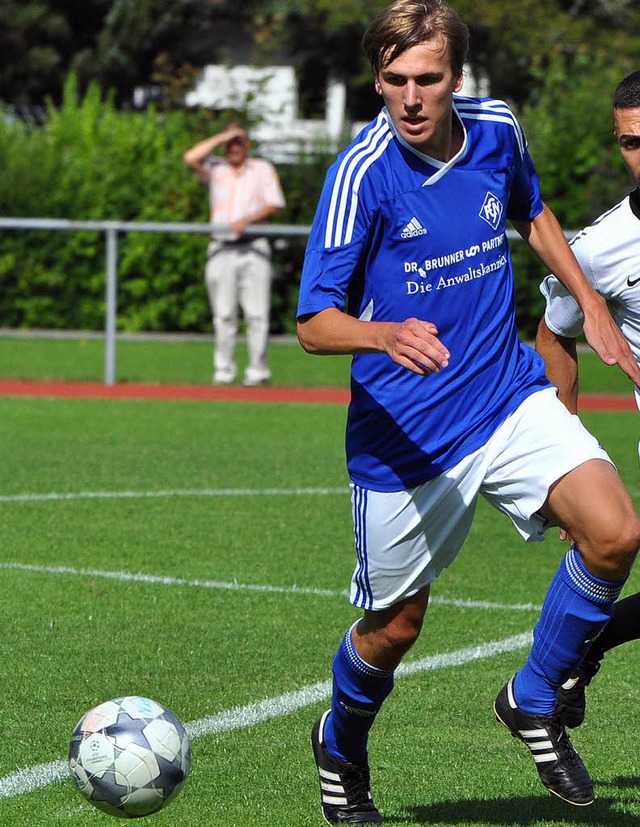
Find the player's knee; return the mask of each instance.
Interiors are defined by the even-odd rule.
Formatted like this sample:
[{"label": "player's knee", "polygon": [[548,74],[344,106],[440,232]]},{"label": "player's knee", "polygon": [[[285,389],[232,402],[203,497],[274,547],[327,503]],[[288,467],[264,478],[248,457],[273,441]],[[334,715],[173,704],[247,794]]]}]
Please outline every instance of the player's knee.
[{"label": "player's knee", "polygon": [[640,521],[634,513],[627,518],[616,523],[608,526],[606,532],[602,533],[591,543],[580,544],[580,549],[584,554],[588,567],[594,567],[599,571],[599,576],[612,580],[621,579],[629,573],[640,548]]},{"label": "player's knee", "polygon": [[422,627],[422,618],[414,617],[398,617],[385,628],[384,634],[388,648],[395,652],[403,654],[408,651],[419,637]]},{"label": "player's knee", "polygon": [[632,519],[628,520],[623,531],[618,539],[619,557],[622,563],[627,564],[630,569],[640,548],[640,520],[635,514]]}]

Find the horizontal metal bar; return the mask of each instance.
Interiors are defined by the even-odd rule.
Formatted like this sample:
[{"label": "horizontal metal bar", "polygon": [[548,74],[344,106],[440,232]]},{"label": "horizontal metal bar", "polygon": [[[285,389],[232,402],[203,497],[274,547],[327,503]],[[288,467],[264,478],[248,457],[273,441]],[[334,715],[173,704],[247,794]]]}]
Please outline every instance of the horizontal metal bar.
[{"label": "horizontal metal bar", "polygon": [[[112,231],[125,233],[130,232],[157,233],[181,233],[202,234],[225,233],[233,232],[228,225],[197,223],[165,222],[149,222],[39,218],[0,217],[0,228],[25,230],[30,229],[78,231],[83,230],[103,232]],[[246,235],[295,236],[307,236],[310,230],[309,226],[285,224],[255,224],[246,228]]]}]

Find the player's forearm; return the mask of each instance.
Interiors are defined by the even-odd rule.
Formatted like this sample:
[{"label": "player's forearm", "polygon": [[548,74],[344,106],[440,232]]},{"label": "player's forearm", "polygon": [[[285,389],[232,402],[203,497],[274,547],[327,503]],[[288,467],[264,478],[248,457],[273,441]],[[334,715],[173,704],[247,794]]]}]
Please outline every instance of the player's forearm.
[{"label": "player's forearm", "polygon": [[569,291],[578,303],[584,316],[583,330],[587,342],[607,365],[616,365],[640,388],[640,369],[627,341],[613,319],[603,297],[597,293],[582,271],[579,264],[567,242],[553,213],[545,206],[544,210],[530,222],[513,222],[516,228],[547,267]]},{"label": "player's forearm", "polygon": [[603,300],[596,292],[585,276],[565,237],[559,222],[551,210],[545,205],[543,211],[530,222],[513,222],[514,226],[536,255],[543,263],[549,272],[553,273],[574,297],[585,315],[601,310]]},{"label": "player's forearm", "polygon": [[536,349],[545,361],[546,371],[548,378],[557,388],[560,401],[573,413],[577,413],[579,380],[576,341],[575,339],[558,336],[549,329],[543,317],[538,327],[535,344]]},{"label": "player's forearm", "polygon": [[391,323],[365,322],[355,318],[335,308],[328,308],[318,313],[299,319],[297,325],[298,339],[306,352],[318,355],[336,355],[365,353],[386,352],[384,330]]},{"label": "player's forearm", "polygon": [[298,336],[303,348],[310,353],[324,355],[385,353],[396,363],[412,372],[427,376],[448,367],[450,354],[446,346],[440,341],[437,328],[433,323],[413,318],[400,322],[385,322],[361,321],[332,307],[300,320],[298,324]]}]

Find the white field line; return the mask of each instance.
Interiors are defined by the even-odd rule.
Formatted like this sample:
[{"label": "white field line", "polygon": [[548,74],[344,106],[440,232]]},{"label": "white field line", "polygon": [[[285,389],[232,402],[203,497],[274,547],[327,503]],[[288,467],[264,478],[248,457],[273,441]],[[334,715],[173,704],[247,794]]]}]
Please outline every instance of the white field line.
[{"label": "white field line", "polygon": [[[110,579],[121,582],[135,582],[152,585],[235,591],[251,591],[255,592],[343,598],[349,595],[348,590],[333,590],[295,586],[277,586],[265,584],[245,584],[234,581],[222,581],[191,579],[136,573],[64,566],[47,566],[19,563],[0,563],[0,570],[15,570],[41,574],[76,576]],[[511,611],[539,611],[541,607],[532,603],[510,604],[447,598],[431,596],[430,605],[452,606],[465,609],[506,610]]]},{"label": "white field line", "polygon": [[[229,489],[172,489],[141,491],[100,491],[27,493],[8,495],[0,495],[0,503],[67,501],[90,499],[144,499],[182,497],[249,497],[272,496],[322,496],[345,495],[349,494],[349,488],[315,488]],[[629,490],[632,497],[640,497],[640,490]]]},{"label": "white field line", "polygon": [[131,499],[185,497],[231,497],[286,496],[312,496],[345,495],[350,493],[347,487],[340,488],[309,488],[235,489],[177,489],[138,491],[95,491],[73,492],[26,493],[10,495],[0,495],[0,503],[36,502],[57,501],[69,501],[87,499]]},{"label": "white field line", "polygon": [[[326,701],[331,695],[331,681],[324,681],[304,687],[298,690],[251,704],[226,710],[215,715],[185,724],[190,738],[225,732],[258,724],[275,718],[282,717],[320,701]],[[401,665],[397,671],[398,676],[406,676],[428,671],[457,666],[515,651],[530,646],[533,634],[529,631],[508,638],[473,647],[464,648],[456,651],[427,657],[417,661]],[[0,780],[0,798],[7,798],[29,793],[55,782],[64,780],[70,774],[66,760],[57,760],[16,771]]]}]

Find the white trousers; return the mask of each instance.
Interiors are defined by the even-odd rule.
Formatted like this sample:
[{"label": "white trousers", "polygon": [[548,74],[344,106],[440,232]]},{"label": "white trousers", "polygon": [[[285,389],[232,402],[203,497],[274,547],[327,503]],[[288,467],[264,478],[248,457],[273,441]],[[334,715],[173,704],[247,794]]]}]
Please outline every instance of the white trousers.
[{"label": "white trousers", "polygon": [[236,376],[235,354],[238,326],[238,307],[241,311],[246,324],[249,360],[245,374],[245,382],[254,384],[268,380],[271,376],[267,363],[272,272],[270,244],[264,237],[241,243],[229,244],[213,241],[209,244],[207,253],[208,257],[205,269],[205,280],[213,321],[215,342],[214,355],[214,383],[232,383]]}]

